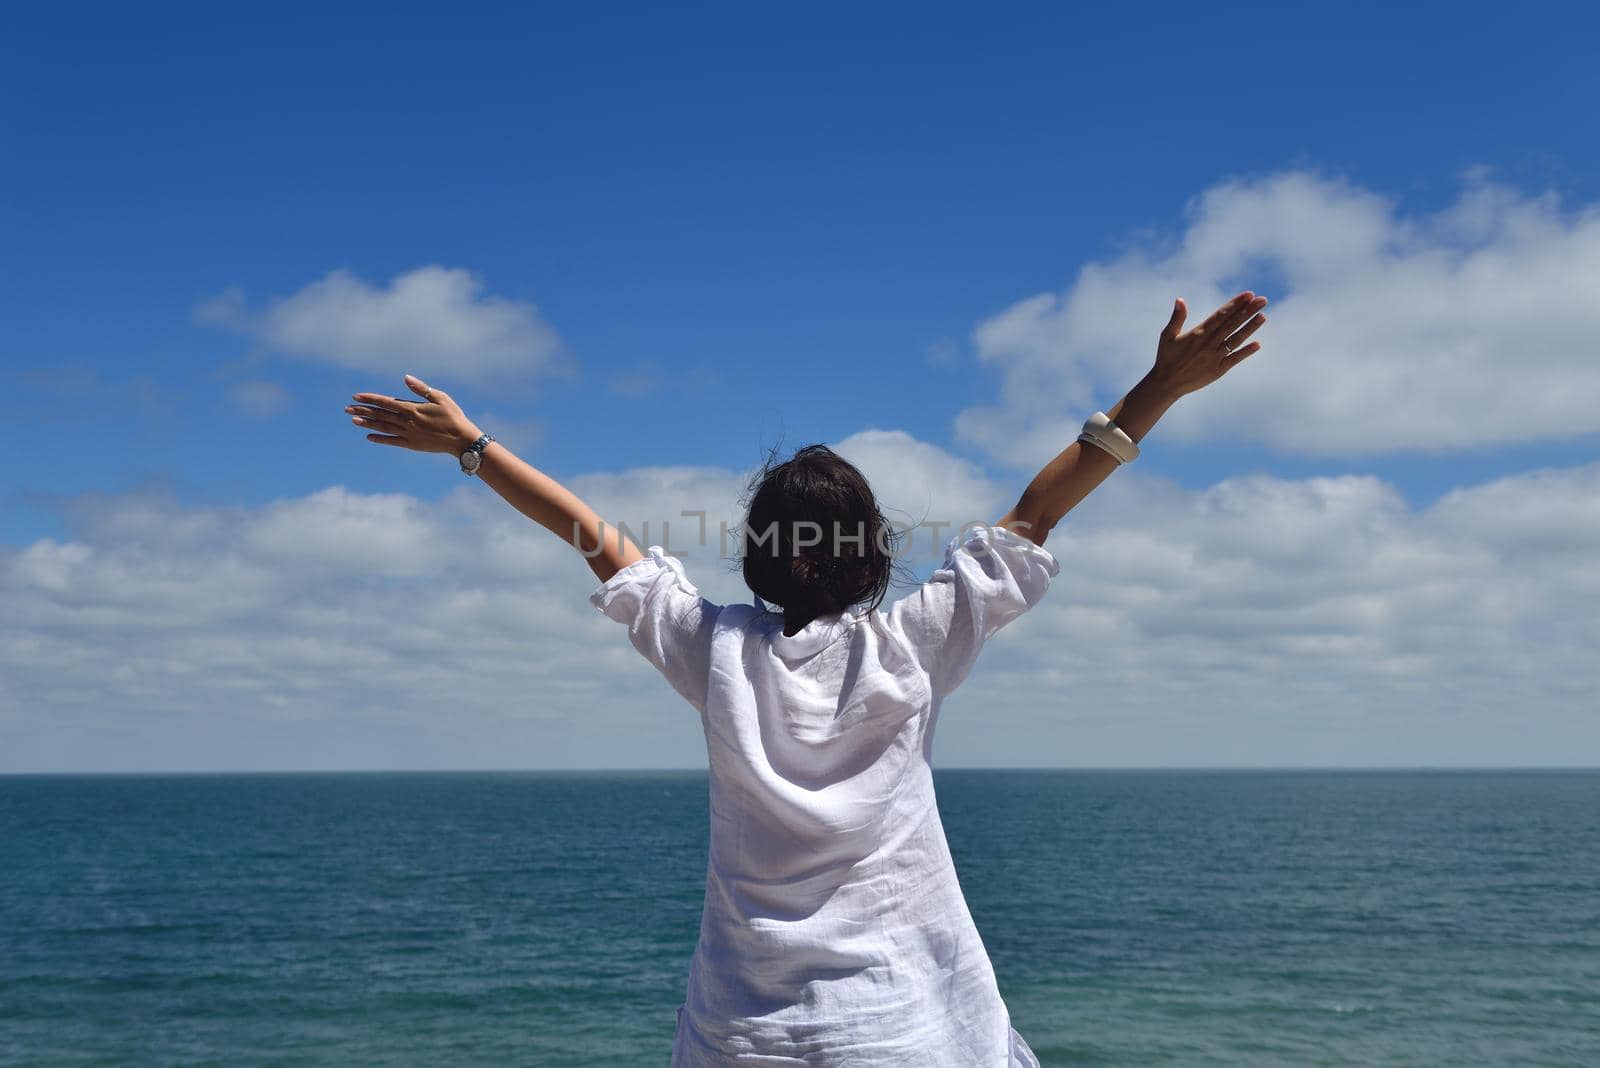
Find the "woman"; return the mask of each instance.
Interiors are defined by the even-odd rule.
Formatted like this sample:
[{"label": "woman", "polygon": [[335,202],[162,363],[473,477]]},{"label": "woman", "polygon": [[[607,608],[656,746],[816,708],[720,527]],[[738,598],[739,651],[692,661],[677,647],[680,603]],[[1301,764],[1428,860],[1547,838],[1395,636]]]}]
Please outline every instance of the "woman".
[{"label": "woman", "polygon": [[931,771],[932,738],[942,702],[963,680],[989,636],[1040,600],[1059,567],[1043,545],[1052,527],[1121,463],[1176,399],[1212,383],[1260,347],[1248,339],[1264,322],[1265,299],[1246,290],[1187,333],[1181,297],[1160,337],[1154,366],[1106,416],[1096,412],[1078,438],[1040,471],[1010,511],[993,525],[973,525],[949,541],[943,563],[919,589],[882,611],[895,541],[861,472],[823,446],[810,446],[757,474],[742,533],[741,562],[754,604],[717,605],[699,596],[679,561],[656,545],[642,551],[564,487],[482,434],[447,393],[406,377],[427,404],[363,392],[348,410],[373,442],[457,455],[510,503],[581,551],[601,582],[591,603],[628,629],[631,642],[699,712],[708,748],[711,834],[701,927],[674,1041],[673,1066],[1038,1066],[1037,1058],[1011,1024],[987,955],[960,890],[936,806]]}]

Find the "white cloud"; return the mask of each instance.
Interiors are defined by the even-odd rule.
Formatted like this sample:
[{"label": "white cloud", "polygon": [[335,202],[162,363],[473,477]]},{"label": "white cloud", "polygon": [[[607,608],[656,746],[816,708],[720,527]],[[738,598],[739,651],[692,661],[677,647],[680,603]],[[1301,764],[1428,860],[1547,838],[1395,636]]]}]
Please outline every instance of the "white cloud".
[{"label": "white cloud", "polygon": [[418,374],[426,380],[454,377],[484,378],[510,371],[530,372],[549,368],[557,358],[561,342],[532,304],[484,294],[482,281],[466,270],[427,265],[394,277],[386,288],[374,287],[346,270],[338,270],[256,313],[249,310],[243,293],[233,288],[196,309],[198,319],[244,332],[278,352],[363,371]]},{"label": "white cloud", "polygon": [[[988,664],[1002,704],[1021,703],[1038,750],[1061,762],[1097,764],[1592,763],[1600,749],[1600,659],[1600,538],[1600,463],[1584,467],[1533,472],[1456,490],[1422,511],[1411,511],[1395,487],[1366,474],[1289,480],[1260,475],[1227,479],[1196,493],[1150,477],[1116,476],[1058,527],[1049,544],[1064,568],[1051,593]],[[976,753],[1006,742],[982,721],[956,716],[943,744]]]},{"label": "white cloud", "polygon": [[[913,534],[912,552],[932,549],[955,532],[955,528],[970,522],[992,522],[998,520],[1015,501],[1023,486],[1013,487],[1008,500],[1004,489],[997,488],[977,465],[954,456],[939,447],[919,441],[903,431],[870,429],[857,432],[833,446],[836,452],[860,468],[872,486],[887,517],[898,526],[926,524],[926,529]],[[933,524],[947,524],[941,533]]]},{"label": "white cloud", "polygon": [[[1041,606],[1003,633],[940,720],[939,764],[1376,763],[1593,763],[1600,750],[1600,611],[1600,463],[1461,488],[1416,512],[1390,484],[1370,476],[1229,479],[1197,492],[1132,471],[1115,475],[1051,534],[1063,572]],[[433,501],[333,487],[253,508],[186,506],[159,492],[82,496],[64,511],[70,536],[0,553],[0,770],[303,767],[695,766],[705,759],[698,720],[585,600],[596,581],[573,552],[476,483]],[[671,539],[703,593],[723,602],[749,597],[733,570],[679,513],[692,508],[734,522],[747,473],[718,468],[649,468],[574,477],[568,483],[612,520],[674,522]],[[838,444],[870,473],[883,500],[910,513],[992,506],[1013,492],[933,446],[894,431],[865,431]]]},{"label": "white cloud", "polygon": [[1028,297],[983,323],[973,333],[978,358],[1003,372],[999,401],[960,413],[957,433],[1007,461],[1052,454],[1074,437],[1088,410],[1108,407],[1148,369],[1175,296],[1185,297],[1193,325],[1240,288],[1258,288],[1272,299],[1260,351],[1214,386],[1182,400],[1161,423],[1161,436],[1181,443],[1228,439],[1259,443],[1284,453],[1320,456],[1463,450],[1600,433],[1600,212],[1593,206],[1566,212],[1553,195],[1524,196],[1473,171],[1455,203],[1433,214],[1406,215],[1389,199],[1344,181],[1299,171],[1220,184],[1189,204],[1185,230],[1169,248],[1136,248],[1112,260],[1086,265],[1065,292]]}]

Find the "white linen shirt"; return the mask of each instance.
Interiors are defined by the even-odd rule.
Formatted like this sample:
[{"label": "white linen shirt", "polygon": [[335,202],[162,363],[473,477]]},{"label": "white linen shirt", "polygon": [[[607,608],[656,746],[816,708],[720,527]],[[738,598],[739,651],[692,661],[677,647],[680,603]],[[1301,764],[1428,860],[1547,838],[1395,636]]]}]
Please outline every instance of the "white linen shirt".
[{"label": "white linen shirt", "polygon": [[729,1065],[853,1068],[1038,1068],[1037,1058],[1011,1025],[991,964],[960,889],[936,804],[930,763],[933,732],[943,698],[963,682],[987,637],[1037,603],[1060,568],[1050,552],[1001,527],[973,526],[949,540],[943,563],[921,587],[887,608],[824,616],[786,637],[781,615],[752,604],[717,605],[698,595],[678,560],[655,546],[600,586],[590,599],[606,616],[627,625],[632,643],[701,714],[709,760],[710,836],[704,907],[672,1050],[672,1068],[718,1068]]}]

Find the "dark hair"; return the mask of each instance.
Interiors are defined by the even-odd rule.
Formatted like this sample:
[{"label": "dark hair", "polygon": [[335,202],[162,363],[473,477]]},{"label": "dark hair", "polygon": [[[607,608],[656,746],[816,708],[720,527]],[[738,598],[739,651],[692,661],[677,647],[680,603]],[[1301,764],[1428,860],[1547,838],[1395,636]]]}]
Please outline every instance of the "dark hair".
[{"label": "dark hair", "polygon": [[776,449],[750,482],[747,512],[741,536],[740,563],[746,584],[765,602],[783,607],[786,623],[798,629],[820,616],[840,613],[861,604],[876,609],[888,590],[902,533],[884,518],[868,482],[859,470],[822,443],[800,447],[787,461],[776,462]]}]

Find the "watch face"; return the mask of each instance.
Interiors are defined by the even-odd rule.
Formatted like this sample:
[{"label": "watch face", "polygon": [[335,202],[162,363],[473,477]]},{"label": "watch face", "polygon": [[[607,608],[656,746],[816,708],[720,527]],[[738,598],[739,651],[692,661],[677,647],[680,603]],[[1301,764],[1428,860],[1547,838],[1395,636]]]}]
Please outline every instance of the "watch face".
[{"label": "watch face", "polygon": [[464,470],[470,471],[474,471],[480,466],[481,460],[481,456],[476,450],[469,450],[461,455],[461,463]]}]

